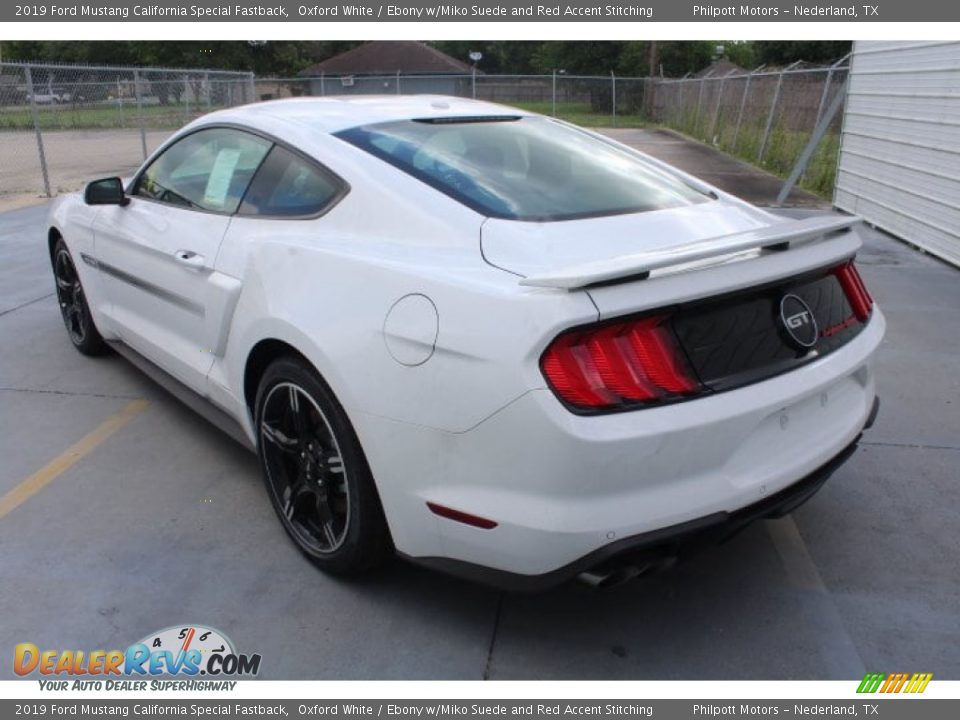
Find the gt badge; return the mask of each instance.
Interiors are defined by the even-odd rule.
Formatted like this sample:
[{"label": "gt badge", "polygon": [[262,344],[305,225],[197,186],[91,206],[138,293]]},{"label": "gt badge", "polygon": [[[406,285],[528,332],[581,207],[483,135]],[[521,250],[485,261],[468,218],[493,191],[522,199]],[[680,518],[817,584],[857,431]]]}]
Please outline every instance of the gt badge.
[{"label": "gt badge", "polygon": [[819,336],[819,332],[816,320],[808,305],[799,296],[788,294],[781,299],[780,306],[780,318],[787,335],[794,344],[802,349],[812,348],[816,343]]}]

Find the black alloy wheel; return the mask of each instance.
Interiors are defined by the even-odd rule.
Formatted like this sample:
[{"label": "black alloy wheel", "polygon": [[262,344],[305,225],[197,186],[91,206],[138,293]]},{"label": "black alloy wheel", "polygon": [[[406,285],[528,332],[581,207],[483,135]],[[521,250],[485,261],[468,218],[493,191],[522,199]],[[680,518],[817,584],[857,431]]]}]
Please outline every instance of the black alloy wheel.
[{"label": "black alloy wheel", "polygon": [[93,321],[78,273],[64,241],[60,239],[56,244],[52,261],[58,302],[63,320],[72,344],[83,354],[96,355],[104,353],[106,346]]},{"label": "black alloy wheel", "polygon": [[387,528],[373,480],[358,441],[343,411],[330,391],[313,370],[298,360],[285,358],[273,363],[263,375],[257,401],[257,419],[258,451],[265,482],[272,502],[287,532],[303,552],[323,569],[334,573],[349,574],[368,569],[380,563],[392,549]]}]

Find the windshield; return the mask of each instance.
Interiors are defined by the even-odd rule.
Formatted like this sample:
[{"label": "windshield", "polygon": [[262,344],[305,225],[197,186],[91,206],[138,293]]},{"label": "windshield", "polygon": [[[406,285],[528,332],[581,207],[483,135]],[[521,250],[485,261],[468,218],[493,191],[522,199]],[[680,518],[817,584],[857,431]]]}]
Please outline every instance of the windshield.
[{"label": "windshield", "polygon": [[707,196],[635,155],[584,133],[542,117],[494,117],[483,118],[412,120],[363,126],[340,132],[337,136],[414,176],[482,214],[499,218],[533,221],[562,220],[667,209],[705,201]]}]

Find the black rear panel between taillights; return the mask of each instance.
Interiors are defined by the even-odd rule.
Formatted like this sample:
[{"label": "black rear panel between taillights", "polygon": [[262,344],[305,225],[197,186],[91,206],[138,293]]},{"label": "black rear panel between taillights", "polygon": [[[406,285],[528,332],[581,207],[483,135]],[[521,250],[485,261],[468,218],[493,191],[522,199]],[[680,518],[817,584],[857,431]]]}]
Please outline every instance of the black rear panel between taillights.
[{"label": "black rear panel between taillights", "polygon": [[831,353],[859,334],[872,313],[873,301],[851,260],[838,266],[720,296],[572,328],[559,334],[546,348],[540,359],[541,370],[555,396],[571,411],[578,414],[604,414],[692,400],[698,396],[733,389],[784,373]]},{"label": "black rear panel between taillights", "polygon": [[[727,390],[786,372],[832,352],[847,343],[864,328],[857,318],[837,274],[848,266],[827,270],[740,293],[678,308],[670,317],[669,323],[691,367],[706,388],[717,391]],[[808,307],[816,326],[811,326],[805,314]],[[802,302],[791,299],[784,303],[784,298],[792,296]],[[798,326],[791,331],[788,321]]]}]

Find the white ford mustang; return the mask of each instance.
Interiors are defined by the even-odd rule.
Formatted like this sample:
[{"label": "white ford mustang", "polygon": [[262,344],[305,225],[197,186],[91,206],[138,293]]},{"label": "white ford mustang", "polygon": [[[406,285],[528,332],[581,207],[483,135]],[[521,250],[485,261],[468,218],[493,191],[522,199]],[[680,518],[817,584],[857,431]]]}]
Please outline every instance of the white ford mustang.
[{"label": "white ford mustang", "polygon": [[291,538],[320,568],[340,574],[371,568],[394,552],[423,564],[508,587],[538,589],[577,575],[606,585],[675,559],[699,544],[721,540],[755,518],[780,516],[808,498],[850,453],[876,413],[872,360],[885,326],[852,261],[860,245],[854,218],[831,216],[785,221],[655,160],[589,131],[508,107],[450,98],[416,97],[281,100],[215,112],[184,127],[151,156],[125,187],[118,177],[99,181],[55,203],[49,219],[49,247],[60,305],[71,341],[84,354],[114,347],[257,451],[270,498]]}]

